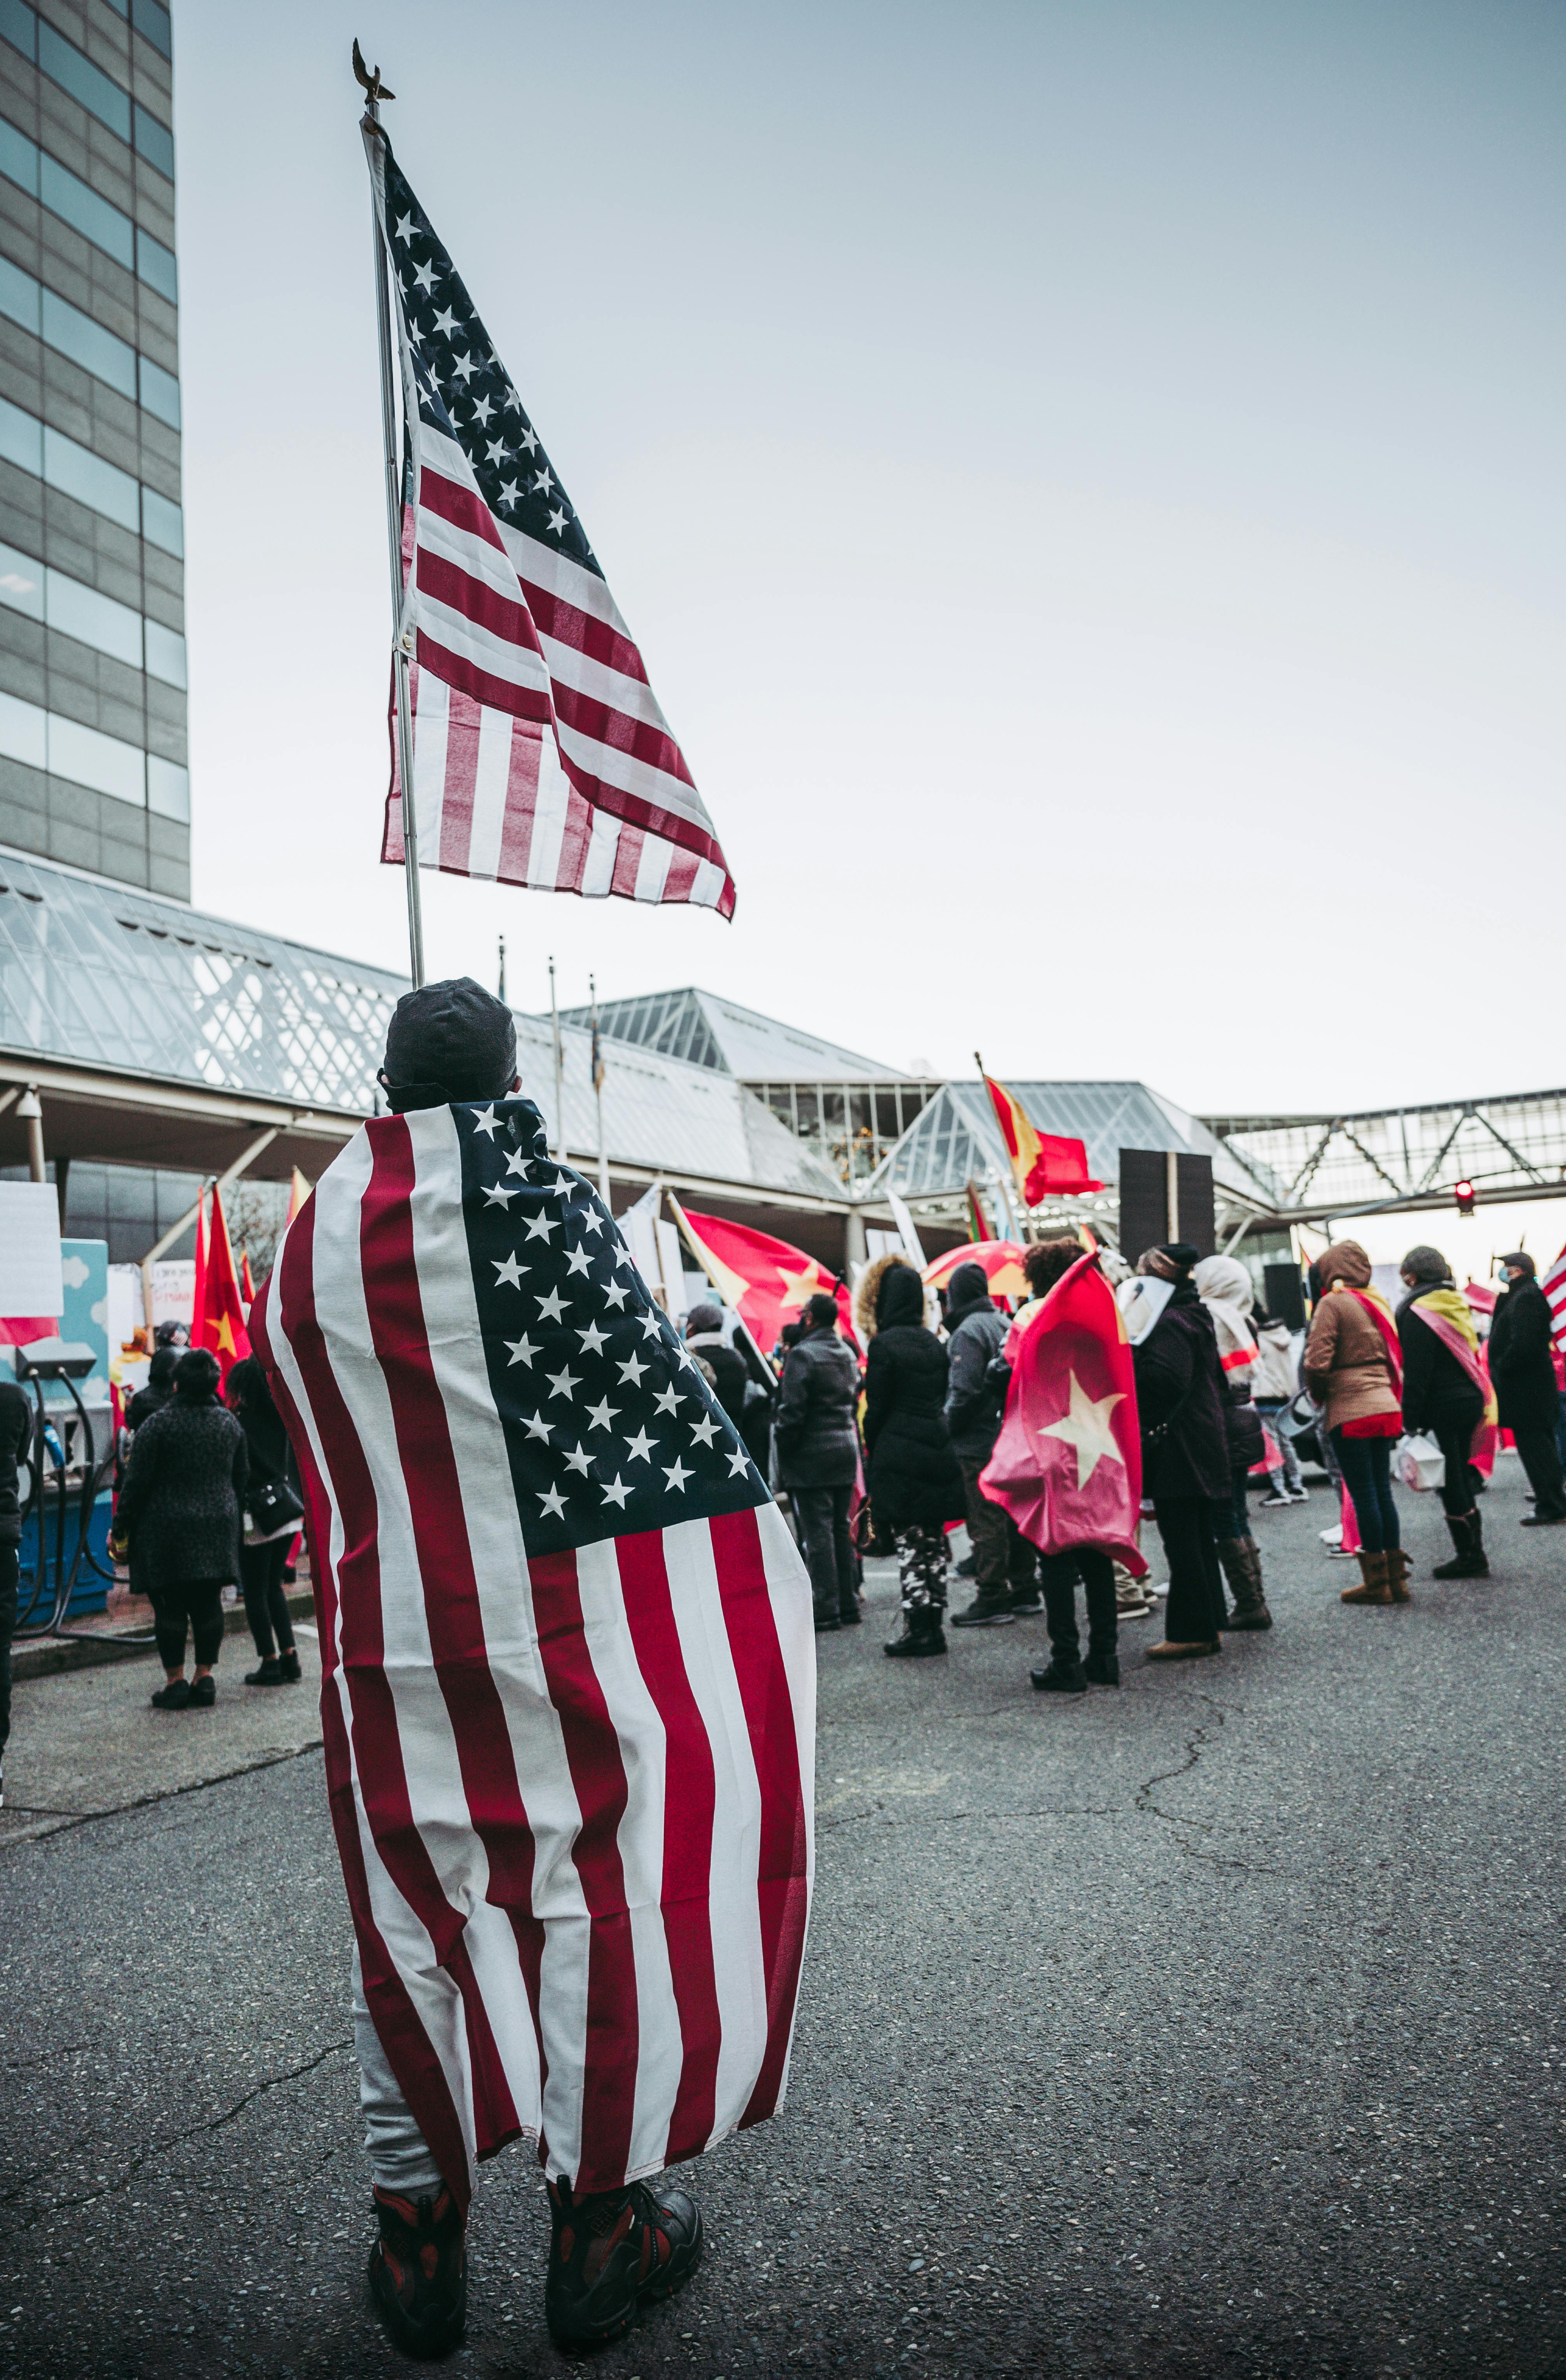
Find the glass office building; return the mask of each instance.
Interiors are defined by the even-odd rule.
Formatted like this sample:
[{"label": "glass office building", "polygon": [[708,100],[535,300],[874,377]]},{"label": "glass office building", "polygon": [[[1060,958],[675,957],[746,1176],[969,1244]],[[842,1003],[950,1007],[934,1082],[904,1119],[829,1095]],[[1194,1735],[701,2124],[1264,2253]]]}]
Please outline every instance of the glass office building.
[{"label": "glass office building", "polygon": [[0,0],[0,844],[184,900],[189,896],[189,832],[170,16],[156,0]]}]

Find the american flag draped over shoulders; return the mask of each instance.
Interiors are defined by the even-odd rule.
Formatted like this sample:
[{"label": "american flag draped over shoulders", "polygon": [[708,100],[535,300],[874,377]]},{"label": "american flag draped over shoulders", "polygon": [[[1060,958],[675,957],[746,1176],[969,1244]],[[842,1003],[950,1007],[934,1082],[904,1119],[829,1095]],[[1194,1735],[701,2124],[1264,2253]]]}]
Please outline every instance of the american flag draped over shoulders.
[{"label": "american flag draped over shoulders", "polygon": [[[577,516],[460,280],[380,131],[366,130],[375,200],[393,267],[407,434],[402,635],[410,667],[420,863],[450,872],[590,895],[706,905],[732,915],[735,889],[709,818]],[[382,859],[401,863],[404,848],[395,736]]]},{"label": "american flag draped over shoulders", "polygon": [[653,2171],[775,2111],[784,2088],[812,1874],[814,1653],[809,1588],[793,1540],[732,1426],[633,1267],[618,1231],[585,1180],[548,1159],[539,1111],[520,1098],[372,1120],[344,1148],[290,1226],[250,1325],[301,1463],[321,1634],[323,1732],[330,1796],[370,2011],[399,2082],[447,2180],[466,2204],[476,2162],[521,2131],[538,2135],[549,2172],[594,2192]]}]

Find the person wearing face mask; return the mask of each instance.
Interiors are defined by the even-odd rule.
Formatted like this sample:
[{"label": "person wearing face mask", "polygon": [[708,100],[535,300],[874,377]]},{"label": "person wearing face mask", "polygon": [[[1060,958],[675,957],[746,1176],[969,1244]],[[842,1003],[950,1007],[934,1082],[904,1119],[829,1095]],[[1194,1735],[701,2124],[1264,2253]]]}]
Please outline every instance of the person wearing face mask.
[{"label": "person wearing face mask", "polygon": [[1522,1525],[1553,1525],[1566,1520],[1566,1496],[1556,1442],[1558,1400],[1551,1353],[1552,1332],[1549,1306],[1536,1280],[1534,1258],[1521,1249],[1501,1258],[1499,1269],[1508,1287],[1497,1302],[1488,1340],[1489,1372],[1498,1395],[1499,1426],[1511,1430],[1536,1502]]}]

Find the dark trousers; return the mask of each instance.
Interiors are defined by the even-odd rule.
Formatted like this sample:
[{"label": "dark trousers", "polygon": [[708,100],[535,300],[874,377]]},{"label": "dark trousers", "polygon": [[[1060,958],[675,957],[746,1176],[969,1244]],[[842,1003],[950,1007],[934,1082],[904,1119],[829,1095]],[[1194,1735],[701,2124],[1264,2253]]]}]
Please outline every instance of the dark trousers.
[{"label": "dark trousers", "polygon": [[1559,1518],[1566,1514],[1566,1496],[1563,1492],[1562,1473],[1553,1428],[1547,1424],[1512,1428],[1516,1449],[1536,1498],[1536,1511],[1540,1517]]},{"label": "dark trousers", "polygon": [[1232,1472],[1232,1490],[1230,1500],[1214,1505],[1214,1536],[1220,1540],[1243,1538],[1250,1535],[1248,1500],[1248,1467]]},{"label": "dark trousers", "polygon": [[1437,1442],[1444,1459],[1444,1483],[1439,1492],[1444,1512],[1451,1517],[1465,1516],[1475,1509],[1477,1474],[1468,1462],[1475,1424],[1469,1416],[1453,1420],[1431,1422],[1427,1432]]},{"label": "dark trousers", "polygon": [[193,1636],[196,1666],[208,1669],[217,1662],[225,1629],[220,1592],[227,1581],[204,1580],[159,1583],[152,1594],[155,1636],[158,1655],[166,1670],[184,1667],[188,1630]]},{"label": "dark trousers", "polygon": [[1358,1439],[1346,1437],[1341,1426],[1330,1432],[1342,1476],[1352,1501],[1363,1547],[1369,1553],[1399,1548],[1401,1541],[1399,1517],[1390,1483],[1390,1457],[1393,1441],[1386,1438]]},{"label": "dark trousers", "polygon": [[1154,1498],[1155,1517],[1171,1571],[1165,1625],[1166,1642],[1184,1644],[1217,1642],[1227,1609],[1214,1536],[1214,1504],[1202,1498]]},{"label": "dark trousers", "polygon": [[261,1658],[264,1661],[273,1658],[276,1651],[292,1651],[295,1642],[281,1577],[292,1542],[292,1536],[280,1537],[255,1546],[241,1544],[239,1558],[240,1578],[247,1617]]},{"label": "dark trousers", "polygon": [[1067,1667],[1077,1660],[1080,1650],[1075,1605],[1075,1589],[1079,1578],[1084,1588],[1088,1626],[1088,1649],[1091,1654],[1113,1654],[1117,1641],[1117,1609],[1113,1561],[1100,1550],[1086,1548],[1039,1558],[1039,1574],[1052,1653]]},{"label": "dark trousers", "polygon": [[19,1564],[18,1548],[13,1544],[0,1545],[0,1756],[4,1752],[10,1730],[11,1682],[11,1649],[18,1611]]},{"label": "dark trousers", "polygon": [[853,1549],[849,1533],[849,1512],[853,1488],[849,1483],[839,1486],[791,1488],[789,1492],[799,1521],[816,1613],[823,1619],[854,1609],[856,1592]]},{"label": "dark trousers", "polygon": [[1005,1508],[989,1500],[979,1489],[978,1479],[989,1457],[957,1458],[965,1487],[968,1527],[975,1556],[975,1585],[978,1595],[999,1600],[1024,1585],[1031,1585],[1034,1575],[1035,1548],[1024,1538]]}]

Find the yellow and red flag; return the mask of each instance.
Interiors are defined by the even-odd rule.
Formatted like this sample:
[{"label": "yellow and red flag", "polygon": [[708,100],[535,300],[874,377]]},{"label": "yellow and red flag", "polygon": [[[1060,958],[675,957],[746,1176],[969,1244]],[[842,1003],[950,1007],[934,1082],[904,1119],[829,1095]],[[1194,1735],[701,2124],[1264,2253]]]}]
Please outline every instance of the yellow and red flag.
[{"label": "yellow and red flag", "polygon": [[241,1299],[240,1285],[218,1186],[213,1183],[210,1228],[198,1231],[197,1294],[192,1325],[191,1345],[209,1349],[216,1356],[224,1380],[234,1363],[251,1353]]},{"label": "yellow and red flag", "polygon": [[1105,1188],[1104,1183],[1089,1177],[1085,1143],[1079,1139],[1039,1133],[1012,1091],[985,1073],[980,1062],[980,1072],[1000,1125],[1020,1196],[1029,1208],[1051,1195],[1082,1195]]},{"label": "yellow and red flag", "polygon": [[1094,1256],[1083,1255],[1056,1282],[1031,1316],[1013,1324],[1003,1350],[1013,1373],[1001,1432],[978,1486],[987,1499],[1006,1508],[1021,1533],[1048,1555],[1086,1546],[1111,1554],[1139,1577],[1147,1568],[1137,1543],[1142,1463],[1131,1346],[1118,1305]]},{"label": "yellow and red flag", "polygon": [[291,1223],[310,1194],[312,1186],[297,1166],[292,1172],[290,1196],[285,1223]]},{"label": "yellow and red flag", "polygon": [[249,1262],[247,1244],[242,1248],[241,1255],[239,1289],[242,1302],[246,1311],[254,1301],[255,1290]]},{"label": "yellow and red flag", "polygon": [[844,1334],[856,1348],[848,1289],[826,1266],[792,1245],[748,1227],[686,1210],[671,1196],[671,1203],[682,1232],[694,1257],[727,1305],[739,1314],[759,1348],[770,1354],[784,1324],[797,1320],[810,1295],[819,1293],[834,1296]]}]

